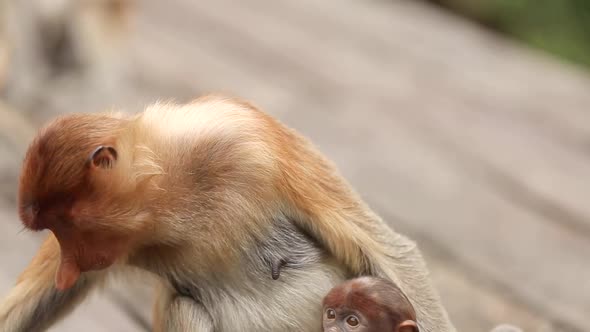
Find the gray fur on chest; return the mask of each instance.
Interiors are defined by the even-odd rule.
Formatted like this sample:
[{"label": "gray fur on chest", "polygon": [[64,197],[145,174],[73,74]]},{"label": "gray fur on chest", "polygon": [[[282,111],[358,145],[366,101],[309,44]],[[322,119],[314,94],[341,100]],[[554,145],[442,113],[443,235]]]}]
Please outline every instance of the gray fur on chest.
[{"label": "gray fur on chest", "polygon": [[[179,293],[189,296],[204,305],[209,312],[216,326],[215,331],[321,331],[321,301],[330,288],[346,279],[346,274],[331,257],[309,237],[287,220],[277,220],[269,235],[256,241],[251,248],[245,248],[244,253],[234,272],[227,276],[214,276],[197,280],[169,280]],[[275,281],[272,274],[272,266],[280,262],[280,276]]]}]

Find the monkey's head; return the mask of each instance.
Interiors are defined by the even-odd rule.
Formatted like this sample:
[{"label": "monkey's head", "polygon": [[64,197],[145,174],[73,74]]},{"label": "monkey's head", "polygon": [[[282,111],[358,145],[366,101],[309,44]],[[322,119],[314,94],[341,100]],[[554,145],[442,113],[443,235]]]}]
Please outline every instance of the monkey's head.
[{"label": "monkey's head", "polygon": [[61,261],[56,277],[56,288],[63,290],[73,286],[81,272],[106,268],[129,251],[139,237],[145,224],[137,198],[137,183],[130,174],[130,150],[119,136],[124,124],[124,119],[96,114],[83,114],[63,116],[42,128],[28,149],[21,170],[18,199],[20,217],[26,228],[36,231],[48,229],[56,236],[61,248]]},{"label": "monkey's head", "polygon": [[325,297],[323,303],[323,332],[330,332],[405,332],[419,332],[416,320],[416,315],[413,307],[407,298],[397,286],[389,281],[373,277],[360,277],[346,282],[333,288]]}]

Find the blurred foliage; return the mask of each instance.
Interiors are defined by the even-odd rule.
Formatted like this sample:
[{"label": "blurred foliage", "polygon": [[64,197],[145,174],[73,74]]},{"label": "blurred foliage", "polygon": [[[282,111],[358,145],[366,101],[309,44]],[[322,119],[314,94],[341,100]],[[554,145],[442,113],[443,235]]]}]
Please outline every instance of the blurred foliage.
[{"label": "blurred foliage", "polygon": [[515,37],[535,47],[540,48],[590,68],[590,0],[428,0],[432,2],[441,5],[478,21],[486,26],[498,31]]}]

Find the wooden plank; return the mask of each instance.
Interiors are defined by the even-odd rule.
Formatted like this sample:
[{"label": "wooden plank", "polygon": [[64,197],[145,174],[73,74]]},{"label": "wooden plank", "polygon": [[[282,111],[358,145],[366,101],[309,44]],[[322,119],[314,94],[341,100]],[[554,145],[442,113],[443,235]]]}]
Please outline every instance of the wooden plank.
[{"label": "wooden plank", "polygon": [[[270,1],[258,0],[249,7],[263,15],[271,10],[275,20],[307,30],[329,42],[329,47],[353,46],[346,54],[359,52],[379,64],[381,75],[395,77],[394,70],[409,71],[427,77],[430,83],[421,88],[427,87],[452,89],[464,97],[475,95],[485,103],[500,106],[496,111],[518,122],[533,123],[546,133],[562,140],[572,142],[587,151],[590,128],[586,107],[590,102],[590,79],[587,72],[577,67],[558,62],[546,54],[542,54],[506,40],[476,25],[435,9],[420,2],[386,1],[347,2],[343,6],[341,1],[334,0],[322,1],[310,0],[296,1]],[[374,73],[362,75],[372,79]],[[396,65],[409,65],[405,70]],[[545,101],[557,102],[559,107]]]},{"label": "wooden plank", "polygon": [[[249,62],[253,56],[245,58],[240,45],[224,45],[223,33],[215,29],[211,29],[209,23],[201,20],[194,20],[191,11],[183,11],[174,6],[161,7],[159,2],[146,1],[141,8],[143,15],[138,18],[137,23],[138,33],[136,45],[136,56],[142,68],[146,69],[146,75],[154,81],[162,81],[177,88],[177,91],[170,91],[169,96],[185,96],[185,100],[198,94],[212,92],[224,92],[248,97],[262,107],[276,109],[286,100],[292,99],[297,93],[293,88],[296,83],[287,76],[271,81],[259,78],[260,70],[255,66],[251,66]],[[170,50],[174,50],[174,59],[170,59]],[[157,93],[158,88],[149,90]],[[225,47],[234,47],[229,50]],[[185,92],[190,91],[192,95]]]},{"label": "wooden plank", "polygon": [[0,101],[0,139],[0,197],[14,203],[16,200],[15,189],[17,185],[20,166],[28,142],[34,133],[34,129],[22,115],[7,105]]},{"label": "wooden plank", "polygon": [[16,202],[16,198],[15,189],[17,185],[18,168],[19,166],[17,161],[11,158],[6,158],[5,156],[13,156],[13,152],[10,146],[4,141],[0,137],[0,156],[4,156],[2,157],[0,159],[0,195],[1,197],[14,203]]},{"label": "wooden plank", "polygon": [[449,258],[433,251],[426,250],[425,255],[432,277],[435,286],[439,291],[448,312],[459,331],[489,331],[500,323],[509,323],[519,327],[526,331],[565,331],[563,327],[548,320],[541,314],[532,311],[505,294],[495,291],[496,285],[490,285],[487,278],[476,278],[468,271],[457,269],[456,265],[449,264]]},{"label": "wooden plank", "polygon": [[[469,106],[456,103],[448,103],[446,97],[436,94],[431,97],[424,107],[421,114],[407,114],[403,117],[408,119],[416,125],[417,130],[428,132],[432,139],[462,160],[480,169],[480,173],[490,186],[509,199],[546,217],[554,222],[568,226],[577,232],[583,232],[590,240],[590,208],[586,199],[590,194],[590,156],[575,150],[565,148],[555,140],[531,126],[514,123],[508,118],[494,114],[491,110],[473,111]],[[440,112],[441,108],[453,107],[454,112]]]}]

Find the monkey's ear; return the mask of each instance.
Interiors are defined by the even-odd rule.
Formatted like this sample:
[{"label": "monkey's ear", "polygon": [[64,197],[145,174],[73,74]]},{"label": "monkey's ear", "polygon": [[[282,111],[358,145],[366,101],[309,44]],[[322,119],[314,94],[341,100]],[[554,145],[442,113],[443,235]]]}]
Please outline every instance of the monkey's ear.
[{"label": "monkey's ear", "polygon": [[405,321],[404,321],[398,325],[396,332],[419,332],[418,326],[417,325],[415,321],[411,320],[407,320]]},{"label": "monkey's ear", "polygon": [[99,146],[92,152],[87,161],[88,165],[92,168],[96,168],[109,169],[113,167],[115,162],[117,159],[117,153],[116,149],[110,146]]}]

